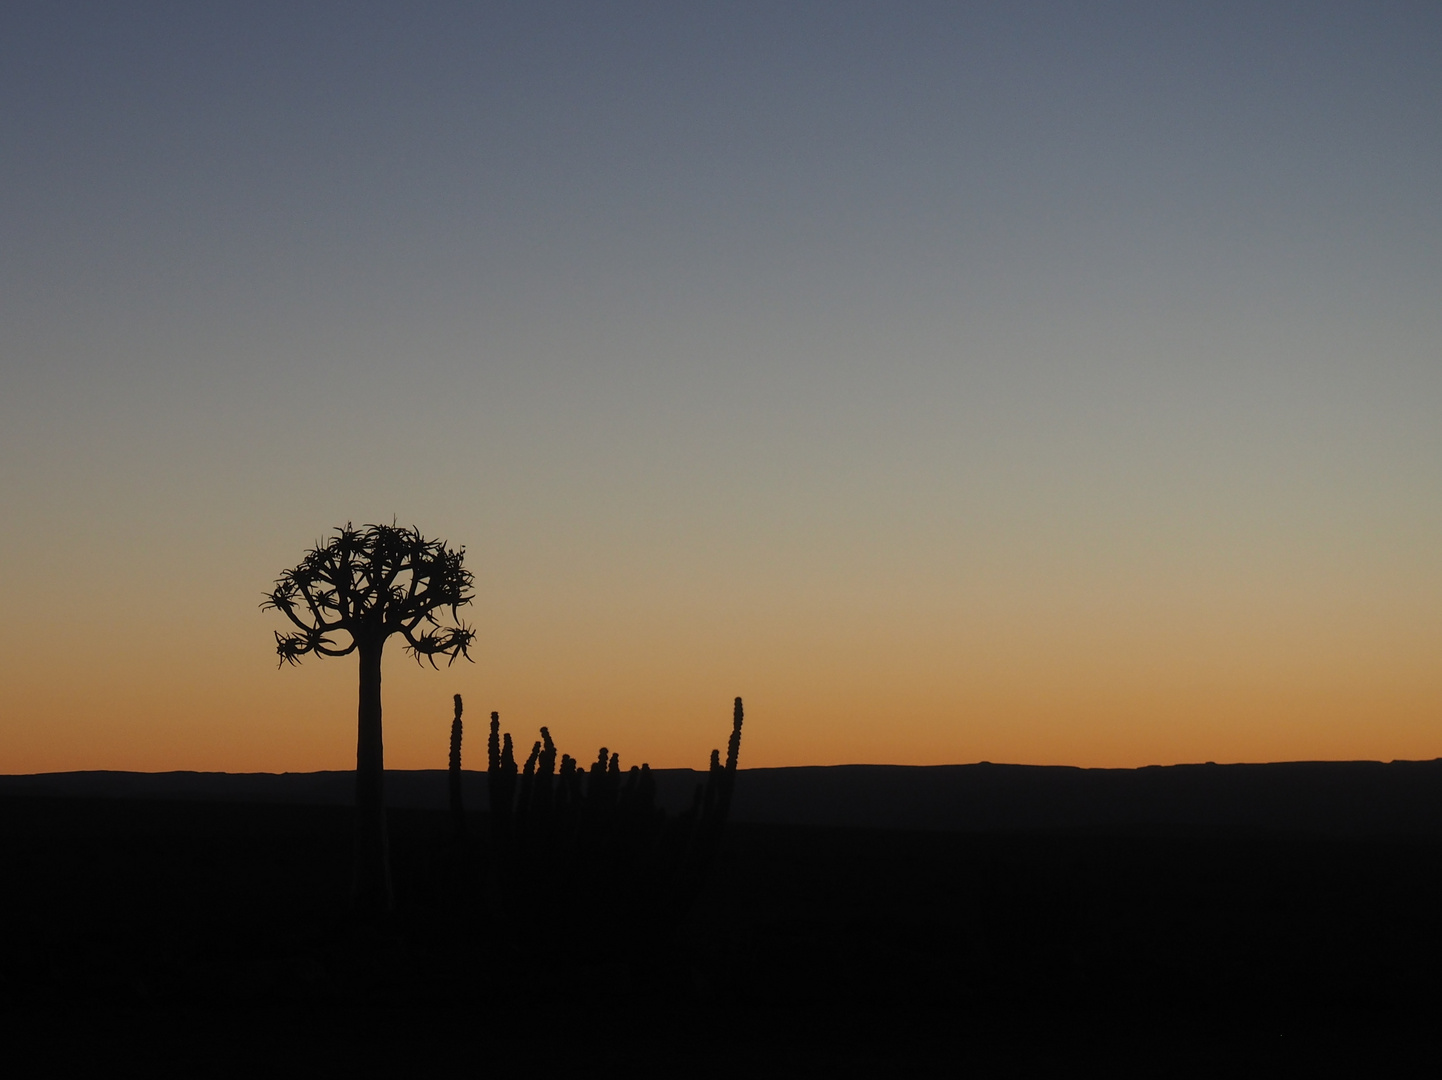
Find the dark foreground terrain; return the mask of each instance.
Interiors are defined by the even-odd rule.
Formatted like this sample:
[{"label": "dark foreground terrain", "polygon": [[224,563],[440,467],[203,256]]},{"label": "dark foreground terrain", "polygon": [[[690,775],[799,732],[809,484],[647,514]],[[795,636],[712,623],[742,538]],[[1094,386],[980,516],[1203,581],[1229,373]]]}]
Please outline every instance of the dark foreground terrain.
[{"label": "dark foreground terrain", "polygon": [[[446,814],[417,808],[391,811],[397,914],[383,926],[354,922],[347,914],[352,814],[344,807],[10,796],[0,798],[1,921],[0,1000],[10,1034],[56,1060],[145,1057],[194,1071],[249,1073],[277,1062],[324,1071],[348,1063],[394,1068],[461,1055],[476,1073],[510,1061],[631,1062],[637,1071],[663,1073],[869,1071],[907,1061],[984,1062],[990,1071],[1094,1055],[1242,1070],[1301,1052],[1386,1058],[1433,1030],[1442,972],[1442,843],[1436,835],[1336,835],[1182,828],[975,833],[732,824],[703,896],[673,940],[626,940],[595,925],[577,939],[560,925],[519,938],[485,860],[485,817],[471,816],[468,842],[455,843]],[[575,880],[570,891],[585,905],[587,881]]]}]

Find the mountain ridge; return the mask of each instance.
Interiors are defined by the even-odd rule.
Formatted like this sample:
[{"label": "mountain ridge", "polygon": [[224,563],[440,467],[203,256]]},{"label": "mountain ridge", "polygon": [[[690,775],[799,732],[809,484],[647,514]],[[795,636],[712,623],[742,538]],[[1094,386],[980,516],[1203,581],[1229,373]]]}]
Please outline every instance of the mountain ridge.
[{"label": "mountain ridge", "polygon": [[[737,822],[811,826],[966,831],[1021,831],[1062,829],[1209,828],[1334,833],[1442,833],[1442,758],[1429,761],[1378,761],[1193,764],[1117,769],[1002,764],[793,766],[738,770],[732,817]],[[354,772],[341,770],[300,773],[136,772],[98,770],[51,773],[0,775],[0,795],[328,805],[351,805]],[[395,808],[442,809],[447,805],[446,770],[387,770],[387,800]],[[705,772],[691,769],[656,769],[658,803],[672,813],[684,810]],[[487,774],[463,770],[463,801],[473,812],[487,806]]]}]

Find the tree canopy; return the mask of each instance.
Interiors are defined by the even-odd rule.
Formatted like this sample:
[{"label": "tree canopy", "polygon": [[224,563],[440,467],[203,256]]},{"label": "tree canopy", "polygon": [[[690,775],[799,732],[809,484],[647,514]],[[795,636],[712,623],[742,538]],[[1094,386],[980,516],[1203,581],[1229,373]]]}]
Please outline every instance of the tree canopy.
[{"label": "tree canopy", "polygon": [[[464,547],[452,550],[442,540],[426,540],[417,529],[390,525],[368,525],[358,528],[347,522],[326,544],[317,543],[298,566],[280,575],[262,608],[280,611],[296,628],[288,633],[274,632],[280,663],[298,663],[305,655],[344,656],[367,644],[379,644],[393,634],[400,634],[417,661],[429,661],[434,668],[438,656],[468,658],[474,630],[458,619],[458,608],[471,601],[473,576],[464,566]],[[436,614],[449,609],[453,625],[442,625]]]}]

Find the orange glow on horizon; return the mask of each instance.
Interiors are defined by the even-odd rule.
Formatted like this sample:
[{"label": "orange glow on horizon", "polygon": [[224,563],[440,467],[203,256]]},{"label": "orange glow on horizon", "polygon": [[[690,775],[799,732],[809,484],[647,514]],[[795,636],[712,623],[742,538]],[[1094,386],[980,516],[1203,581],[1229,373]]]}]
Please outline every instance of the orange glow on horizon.
[{"label": "orange glow on horizon", "polygon": [[[485,721],[493,708],[523,746],[544,723],[565,751],[585,759],[605,744],[631,763],[700,768],[726,737],[732,695],[747,701],[742,767],[856,763],[935,764],[979,761],[1118,767],[1202,761],[1433,758],[1442,752],[1435,719],[1442,713],[1442,691],[1427,638],[1351,623],[1314,626],[1308,638],[1257,622],[1248,633],[1194,623],[1186,630],[1142,632],[1124,623],[1085,629],[1053,620],[1046,634],[998,624],[812,617],[805,633],[757,617],[747,633],[713,619],[703,627],[616,625],[602,638],[586,620],[541,626],[516,614],[483,622],[476,662],[430,671],[391,645],[383,668],[387,765],[396,769],[444,768],[453,692],[466,700],[468,768],[483,762]],[[316,659],[277,671],[263,616],[228,634],[184,640],[164,663],[146,657],[139,638],[80,661],[40,657],[7,678],[0,703],[6,716],[3,773],[96,769],[267,772],[345,769],[353,766],[357,672],[354,658]]]}]

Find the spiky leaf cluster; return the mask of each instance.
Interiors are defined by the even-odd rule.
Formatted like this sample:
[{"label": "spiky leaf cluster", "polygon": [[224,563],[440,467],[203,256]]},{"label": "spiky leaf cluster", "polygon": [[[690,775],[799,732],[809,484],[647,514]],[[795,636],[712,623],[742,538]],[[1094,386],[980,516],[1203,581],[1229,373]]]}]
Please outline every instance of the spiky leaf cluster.
[{"label": "spiky leaf cluster", "polygon": [[[305,655],[345,656],[367,641],[380,643],[393,634],[400,634],[417,661],[426,660],[435,668],[437,657],[466,657],[475,632],[457,617],[458,608],[470,601],[473,576],[464,566],[464,548],[450,550],[443,540],[426,540],[417,529],[390,525],[368,525],[358,528],[349,523],[325,544],[318,543],[297,567],[282,573],[261,607],[280,611],[296,629],[287,633],[276,632],[276,647],[282,663],[298,663]],[[442,625],[436,614],[448,610],[454,625]]]}]

